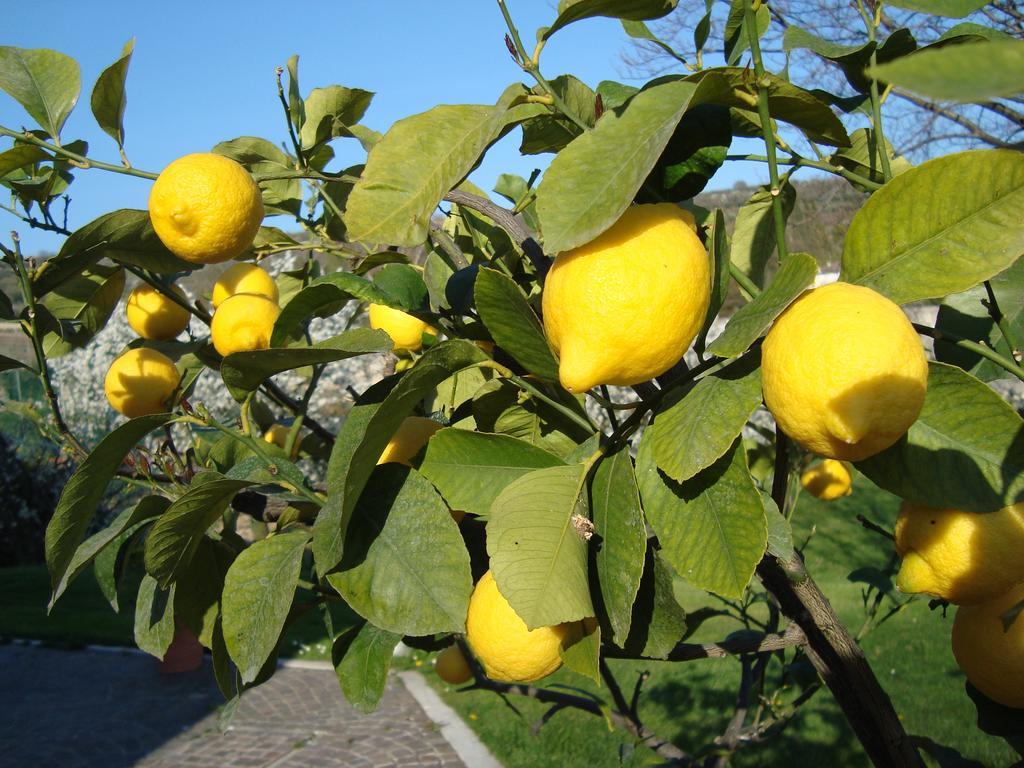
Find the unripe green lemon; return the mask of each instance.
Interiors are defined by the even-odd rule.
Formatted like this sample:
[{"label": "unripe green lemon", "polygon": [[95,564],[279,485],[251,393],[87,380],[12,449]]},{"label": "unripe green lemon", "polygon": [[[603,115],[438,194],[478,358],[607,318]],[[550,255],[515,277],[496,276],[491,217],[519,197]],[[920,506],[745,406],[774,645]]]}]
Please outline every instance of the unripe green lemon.
[{"label": "unripe green lemon", "polygon": [[454,644],[445,648],[436,655],[434,662],[435,671],[440,678],[451,685],[462,685],[473,678],[473,673],[459,647]]}]

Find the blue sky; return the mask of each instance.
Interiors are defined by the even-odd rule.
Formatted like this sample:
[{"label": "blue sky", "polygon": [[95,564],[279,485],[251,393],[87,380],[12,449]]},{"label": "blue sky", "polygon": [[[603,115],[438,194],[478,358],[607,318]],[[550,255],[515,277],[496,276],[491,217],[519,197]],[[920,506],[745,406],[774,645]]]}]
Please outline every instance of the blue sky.
[{"label": "blue sky", "polygon": [[[136,38],[127,84],[126,149],[133,166],[156,172],[180,154],[209,150],[215,143],[244,135],[260,136],[279,144],[288,138],[275,86],[274,70],[296,52],[300,57],[299,81],[304,96],[314,87],[338,84],[377,92],[363,123],[382,132],[396,120],[442,103],[493,103],[509,83],[528,80],[509,56],[503,41],[506,26],[493,0],[450,0],[442,5],[414,0],[273,3],[257,0],[243,4],[188,0],[172,3],[89,2],[88,7],[68,1],[36,0],[30,12],[8,13],[0,44],[28,48],[52,48],[76,58],[82,69],[82,95],[62,134],[65,141],[85,138],[95,159],[117,162],[117,145],[96,126],[89,107],[89,95],[98,74],[118,57],[125,41]],[[616,20],[596,19],[579,22],[556,33],[542,53],[542,69],[549,78],[570,71],[593,87],[604,78],[629,82],[618,57],[629,41]],[[76,172],[68,225],[73,229],[112,209],[145,208],[150,181],[94,170]],[[533,168],[546,166],[548,156],[520,158],[518,129],[496,146],[471,179],[488,190],[503,171],[528,175]],[[555,19],[555,0],[508,0],[525,44],[533,42],[535,29]],[[1,210],[3,231],[17,228],[27,254],[59,248],[62,237],[31,230]],[[716,187],[729,186],[740,177],[757,184],[766,175],[760,166],[729,164],[712,183]],[[0,124],[17,130],[30,120],[15,101],[0,91]],[[336,140],[339,167],[363,159],[358,144],[351,140]],[[285,218],[276,217],[267,223],[294,229]]]}]

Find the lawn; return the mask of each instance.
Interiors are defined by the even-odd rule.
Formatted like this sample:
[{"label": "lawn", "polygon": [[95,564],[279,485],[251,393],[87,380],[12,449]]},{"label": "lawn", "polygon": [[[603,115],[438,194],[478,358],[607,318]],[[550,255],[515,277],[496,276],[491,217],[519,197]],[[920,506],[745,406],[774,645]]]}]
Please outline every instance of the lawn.
[{"label": "lawn", "polygon": [[[929,610],[926,600],[918,600],[905,611],[867,636],[862,645],[909,732],[929,736],[990,767],[1012,764],[1014,754],[1002,740],[987,736],[975,727],[975,713],[948,645],[952,616]],[[449,704],[454,707],[507,768],[582,765],[593,768],[649,765],[653,756],[648,750],[634,749],[629,739],[608,729],[602,719],[573,711],[561,711],[536,733],[533,728],[546,708],[531,700],[516,697],[507,701],[489,692],[456,692],[429,672],[430,654],[417,652],[395,663],[420,668]],[[858,628],[863,620],[861,586],[847,580],[851,569],[864,565],[884,566],[892,546],[856,522],[858,512],[891,527],[899,502],[858,475],[854,495],[828,504],[802,495],[793,521],[797,543],[812,537],[805,551],[807,566],[847,626]],[[50,592],[44,567],[25,567],[0,570],[0,635],[52,640],[130,645],[132,641],[133,607],[131,582],[121,591],[121,613],[113,613],[88,573],[75,582],[47,619],[44,609]],[[731,714],[740,668],[734,659],[671,664],[656,662],[611,662],[624,688],[630,690],[640,670],[652,672],[640,714],[652,729],[692,751],[722,731]],[[823,689],[803,708],[787,730],[767,744],[738,753],[733,765],[864,766],[868,762],[828,691]],[[318,618],[310,613],[291,628],[281,655],[303,658],[328,658],[329,646]],[[706,622],[692,640],[715,641],[734,629],[736,624],[720,619]],[[590,681],[563,670],[544,682],[571,685],[602,693]],[[706,603],[708,598],[696,589],[682,588],[678,597],[690,609]]]}]

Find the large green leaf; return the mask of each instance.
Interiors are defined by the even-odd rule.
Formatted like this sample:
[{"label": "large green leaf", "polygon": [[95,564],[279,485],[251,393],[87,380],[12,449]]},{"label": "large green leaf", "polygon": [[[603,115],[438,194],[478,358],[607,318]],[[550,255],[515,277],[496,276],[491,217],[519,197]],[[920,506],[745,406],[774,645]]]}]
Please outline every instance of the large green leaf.
[{"label": "large green leaf", "polygon": [[662,553],[650,547],[643,565],[643,575],[632,615],[632,623],[627,638],[621,647],[635,654],[651,658],[664,659],[687,634],[686,612],[676,600],[673,587],[674,573]]},{"label": "large green leaf", "polygon": [[732,132],[729,108],[716,104],[698,104],[687,111],[679,122],[673,135],[637,197],[637,202],[682,202],[691,199],[701,192],[725,161],[728,148],[732,140]]},{"label": "large green leaf", "polygon": [[145,573],[140,583],[136,600],[134,636],[137,647],[159,659],[163,658],[173,639],[175,631],[174,612],[174,585],[168,590],[161,590],[156,580]]},{"label": "large green leaf", "polygon": [[121,148],[124,144],[124,130],[123,119],[127,101],[125,86],[128,68],[134,48],[134,39],[130,39],[124,46],[121,55],[116,61],[101,72],[92,91],[90,103],[93,114],[102,130],[114,139]]},{"label": "large green leaf", "polygon": [[81,88],[80,67],[75,60],[59,52],[47,49],[24,49],[0,45],[0,87],[21,104],[32,118],[52,137],[59,140],[61,128],[77,102]]},{"label": "large green leaf", "polygon": [[[216,144],[211,151],[236,160],[254,174],[278,174],[294,172],[293,163],[284,152],[272,143],[262,138],[245,136]],[[302,186],[300,180],[292,178],[268,180],[259,182],[263,202],[267,213],[288,213],[294,215],[300,215],[302,203]],[[292,114],[293,120],[298,116],[294,110]]]},{"label": "large green leaf", "polygon": [[650,441],[653,457],[658,467],[675,482],[684,482],[714,463],[731,448],[750,416],[762,402],[759,355],[751,354],[702,379],[691,388],[672,395],[661,408],[645,439]]},{"label": "large green leaf", "polygon": [[[759,188],[737,212],[730,249],[732,262],[757,285],[763,288],[766,266],[777,245],[776,228],[774,216],[771,190],[768,186]],[[788,220],[796,201],[796,190],[792,184],[783,183],[780,189],[784,221]]]},{"label": "large green leaf", "polygon": [[712,277],[710,300],[704,324],[694,344],[696,350],[702,354],[705,348],[707,335],[727,297],[731,281],[730,271],[731,251],[724,215],[721,209],[716,209],[713,216],[709,218],[707,236],[708,255],[711,266],[710,272]]},{"label": "large green leaf", "polygon": [[127,507],[107,526],[84,541],[75,551],[63,575],[55,586],[47,610],[52,610],[53,606],[73,580],[90,565],[100,552],[128,530],[137,529],[140,524],[162,514],[172,502],[167,497],[154,495],[143,497],[136,505]]},{"label": "large green leaf", "polygon": [[664,149],[698,89],[696,85],[679,80],[654,86],[639,92],[620,110],[606,113],[593,129],[574,140],[552,160],[537,191],[537,213],[541,223],[546,251],[555,254],[589,242],[614,223],[630,204]]},{"label": "large green leaf", "polygon": [[594,562],[600,587],[600,600],[612,630],[612,643],[622,646],[630,630],[633,606],[641,581],[647,536],[629,448],[622,448],[613,455],[602,459],[596,469],[590,486],[591,512],[595,535],[593,541]]},{"label": "large green leaf", "polygon": [[736,311],[723,332],[708,348],[709,353],[724,357],[734,357],[744,352],[762,335],[766,332],[774,321],[806,288],[812,284],[817,273],[817,262],[811,255],[803,253],[791,253],[781,265],[770,285],[754,299]]},{"label": "large green leaf", "polygon": [[517,284],[510,278],[495,270],[483,268],[478,271],[475,284],[475,303],[482,320],[497,344],[514,358],[529,371],[544,379],[551,381],[558,381],[558,364],[546,340],[542,325]]},{"label": "large green leaf", "polygon": [[376,468],[351,516],[345,541],[344,555],[338,569],[328,574],[327,579],[353,610],[378,627],[404,635],[420,636],[442,632],[463,632],[472,582],[469,556],[457,526],[444,502],[428,481],[408,467],[393,462]]},{"label": "large green leaf", "polygon": [[954,154],[929,161],[902,173],[874,194],[854,217],[846,236],[840,279],[872,287],[898,303],[943,296],[963,291],[1009,267],[1024,251],[1024,228],[1020,224],[1019,212],[1024,206],[1024,153],[1007,150],[979,150]]},{"label": "large green leaf", "polygon": [[305,100],[305,121],[302,126],[300,137],[304,151],[310,152],[320,145],[337,136],[347,135],[345,129],[358,123],[365,113],[374,95],[372,92],[359,89],[352,89],[337,85],[320,88],[314,88]]},{"label": "large green leaf", "polygon": [[661,543],[661,553],[683,579],[696,586],[723,596],[736,598],[742,595],[767,546],[767,527],[763,505],[747,469],[741,440],[737,440],[729,451],[712,465],[681,485],[659,471],[653,457],[652,442],[646,435],[641,444],[637,459],[637,477],[646,516]]},{"label": "large green leaf", "polygon": [[586,517],[586,466],[578,464],[538,469],[525,475],[507,486],[493,502],[487,527],[487,547],[491,570],[502,594],[530,629],[583,619],[594,615],[588,584],[587,542],[583,531],[589,522]]},{"label": "large green leaf", "polygon": [[175,500],[154,525],[147,536],[144,553],[146,571],[156,579],[163,589],[169,586],[187,567],[206,530],[216,521],[238,491],[253,484],[245,480],[228,478],[210,470],[197,476],[187,491]]},{"label": "large green leaf", "polygon": [[645,20],[661,18],[671,12],[676,6],[679,0],[560,0],[558,7],[558,15],[554,23],[543,32],[541,39],[546,39],[560,29],[578,20],[600,16],[631,20]]},{"label": "large green leaf", "polygon": [[300,530],[278,534],[256,542],[240,553],[226,573],[222,603],[222,623],[225,643],[231,658],[237,666],[243,683],[252,683],[277,645],[292,603],[299,578],[305,546],[309,539],[309,531]]},{"label": "large green leaf", "polygon": [[393,344],[385,331],[360,328],[351,330],[309,346],[239,352],[228,355],[221,364],[221,373],[226,386],[237,399],[244,399],[247,393],[257,389],[264,380],[280,372],[312,365],[329,363],[359,355],[390,350]]},{"label": "large green leaf", "polygon": [[501,127],[504,109],[497,106],[463,105],[440,105],[428,111],[396,122],[370,152],[363,173],[350,194],[344,217],[349,239],[357,242],[415,246],[426,241],[431,216],[437,204],[476,164],[485,148],[492,142]]},{"label": "large green leaf", "polygon": [[851,86],[863,95],[869,93],[871,80],[865,76],[864,70],[871,60],[873,52],[878,64],[906,55],[916,49],[916,41],[907,29],[896,29],[881,46],[872,41],[849,45],[838,44],[817,36],[796,26],[788,26],[783,38],[783,47],[785,51],[802,48],[810,50],[818,55],[835,63],[843,72]]},{"label": "large green leaf", "polygon": [[332,648],[332,658],[336,674],[345,697],[356,710],[364,713],[371,712],[376,708],[384,691],[395,649],[402,636],[367,623],[351,628],[336,639]]},{"label": "large green leaf", "polygon": [[[861,128],[851,133],[851,146],[839,150],[831,156],[830,161],[878,184],[883,184],[885,181],[881,163],[881,158],[875,132],[869,128]],[[886,152],[890,160],[890,168],[893,176],[898,175],[911,167],[909,162],[904,158],[896,155],[890,143],[885,140]],[[867,192],[871,190],[856,182],[851,181],[852,185],[860,191]]]},{"label": "large green leaf", "polygon": [[341,561],[345,535],[353,509],[382,452],[402,421],[431,390],[455,372],[487,358],[479,348],[467,341],[453,340],[438,344],[420,358],[414,367],[397,381],[387,379],[369,388],[350,411],[333,447],[326,475],[328,495],[314,526],[313,550],[318,573],[323,574],[331,570]]},{"label": "large green leaf", "polygon": [[535,469],[563,465],[558,457],[527,442],[503,435],[448,428],[435,433],[430,440],[423,460],[419,468],[420,473],[434,484],[451,508],[485,516],[498,494],[513,481]]},{"label": "large green leaf", "polygon": [[[730,7],[724,30],[724,54],[727,62],[730,66],[738,64],[741,60],[742,56],[750,47],[750,35],[748,28],[746,16],[747,0],[730,0]],[[770,25],[770,13],[767,5],[761,2],[755,10],[755,33],[758,38],[762,38]]]},{"label": "large green leaf", "polygon": [[16,144],[12,148],[0,153],[0,179],[11,172],[40,161],[52,159],[52,156],[40,148],[26,144]]},{"label": "large green leaf", "polygon": [[879,486],[913,503],[942,508],[979,512],[994,511],[1024,499],[1024,421],[1008,404],[987,386],[956,367],[934,362],[929,364],[928,388],[921,413],[906,435],[890,448],[857,464],[858,468]]},{"label": "large green leaf", "polygon": [[303,322],[314,316],[326,316],[338,312],[349,299],[388,305],[398,309],[404,309],[397,299],[368,279],[346,272],[336,272],[315,279],[309,285],[297,292],[282,310],[276,321],[271,338],[271,347],[285,344],[294,331],[300,328]]},{"label": "large green leaf", "polygon": [[43,350],[48,358],[58,357],[86,345],[106,324],[121,298],[125,284],[125,271],[118,265],[108,265],[96,264],[64,282],[44,297],[39,304],[59,327],[47,330],[43,337]]},{"label": "large green leaf", "polygon": [[221,603],[226,574],[234,556],[217,541],[205,535],[201,540],[188,569],[184,571],[175,583],[175,615],[197,638],[204,647],[213,649],[214,633],[221,617]]},{"label": "large green leaf", "polygon": [[899,59],[869,68],[866,73],[883,82],[912,91],[933,100],[975,103],[1024,93],[1024,40],[991,40],[964,43],[920,51]]},{"label": "large green leaf", "polygon": [[952,18],[960,18],[964,17],[988,4],[988,0],[890,0],[890,4],[899,8]]},{"label": "large green leaf", "polygon": [[128,453],[143,436],[177,418],[172,414],[157,414],[133,419],[120,426],[104,437],[96,447],[74,472],[64,487],[45,533],[45,552],[52,587],[55,591],[62,582],[88,528],[108,484]]}]

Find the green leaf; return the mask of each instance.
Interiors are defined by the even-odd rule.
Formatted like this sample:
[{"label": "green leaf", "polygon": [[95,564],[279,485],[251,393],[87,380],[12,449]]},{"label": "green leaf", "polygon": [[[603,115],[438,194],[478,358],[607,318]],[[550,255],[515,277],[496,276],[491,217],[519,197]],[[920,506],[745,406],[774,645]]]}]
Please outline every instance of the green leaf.
[{"label": "green leaf", "polygon": [[148,433],[173,421],[176,417],[172,414],[157,414],[133,419],[121,425],[105,436],[91,453],[81,463],[65,485],[45,533],[45,550],[52,588],[56,591],[63,580],[99,505],[108,484],[130,450]]},{"label": "green leaf", "polygon": [[494,140],[501,126],[504,109],[493,106],[461,105],[440,105],[428,111],[396,122],[370,152],[363,173],[350,194],[344,218],[350,240],[365,243],[387,243],[400,246],[416,246],[426,241],[431,216],[437,204],[474,166],[487,146]]},{"label": "green leaf", "polygon": [[416,311],[425,308],[427,301],[427,289],[421,272],[413,266],[406,264],[391,264],[383,267],[373,276],[373,282],[378,288],[391,297],[393,303],[397,302],[398,308],[408,311]]},{"label": "green leaf", "polygon": [[197,476],[186,492],[176,499],[153,526],[146,540],[144,555],[146,571],[158,581],[162,588],[169,586],[189,567],[189,563],[206,531],[216,522],[235,494],[253,483],[243,480],[231,479],[212,471],[207,471]]},{"label": "green leaf", "polygon": [[557,31],[572,23],[583,19],[597,17],[606,17],[630,20],[646,20],[662,18],[676,8],[678,0],[560,0],[558,7],[558,15],[554,23],[543,32],[539,39],[546,40]]},{"label": "green leaf", "polygon": [[[98,553],[93,561],[94,576],[101,592],[115,612],[119,612],[118,592],[125,575],[129,561],[138,544],[137,534],[148,525],[150,521],[144,521],[124,531]],[[121,550],[127,546],[127,550],[122,558]]]},{"label": "green leaf", "polygon": [[941,16],[953,18],[960,18],[964,17],[988,4],[988,0],[891,0],[889,4],[899,8]]},{"label": "green leaf", "polygon": [[121,148],[124,144],[124,132],[123,119],[127,101],[125,86],[128,69],[134,47],[134,39],[130,39],[124,46],[120,58],[103,70],[96,82],[91,95],[91,109],[101,129],[114,139]]},{"label": "green leaf", "polygon": [[209,537],[203,536],[189,567],[175,583],[175,615],[197,638],[204,647],[213,649],[214,633],[221,615],[221,599],[224,587],[226,573],[233,557],[220,544]]},{"label": "green leaf", "polygon": [[0,45],[0,88],[19,102],[33,119],[53,138],[59,140],[60,131],[78,99],[81,86],[79,65],[75,60],[59,52],[47,49],[24,49]]},{"label": "green leaf", "polygon": [[667,146],[637,198],[638,202],[680,202],[689,200],[700,193],[725,161],[727,150],[732,140],[730,114],[728,108],[715,104],[700,104],[693,107],[684,114]]},{"label": "green leaf", "polygon": [[[881,159],[874,131],[869,128],[861,128],[851,133],[851,146],[839,150],[830,157],[831,162],[879,184],[885,184],[884,175],[881,166]],[[890,160],[891,171],[894,176],[904,172],[911,167],[909,162],[904,158],[897,156],[888,141],[885,140],[886,152]],[[868,192],[873,191],[853,181],[849,182],[859,191]]]},{"label": "green leaf", "polygon": [[[219,143],[213,147],[212,152],[226,156],[240,163],[253,174],[277,174],[294,172],[293,163],[285,153],[272,143],[262,138],[245,136]],[[302,185],[299,179],[277,179],[258,182],[267,214],[284,213],[300,215],[302,203]],[[297,114],[292,112],[293,120]]]},{"label": "green leaf", "polygon": [[326,316],[338,312],[349,299],[384,304],[401,310],[398,300],[367,279],[347,272],[336,272],[315,279],[307,286],[296,293],[283,309],[276,322],[271,338],[271,347],[284,345],[294,331],[298,330],[307,319],[314,316]]},{"label": "green leaf", "polygon": [[174,586],[169,591],[161,590],[155,579],[145,573],[140,583],[136,602],[134,637],[136,644],[141,650],[162,660],[173,639],[175,631],[174,610]]},{"label": "green leaf", "polygon": [[934,42],[927,45],[924,49],[932,49],[947,44],[972,41],[997,40],[1014,40],[1013,36],[1003,31],[971,22],[963,22],[953,26],[941,34]]},{"label": "green leaf", "polygon": [[505,487],[492,504],[487,529],[487,547],[491,570],[502,594],[530,629],[583,619],[594,615],[588,584],[587,541],[578,529],[586,518],[585,480],[588,472],[585,464],[545,468],[532,471]]},{"label": "green leaf", "polygon": [[691,388],[672,395],[660,409],[646,439],[651,442],[651,451],[658,468],[677,482],[684,482],[716,462],[731,448],[749,418],[762,401],[759,355],[753,354],[734,362],[712,375],[706,376]]},{"label": "green leaf", "polygon": [[857,464],[857,468],[877,485],[915,504],[976,512],[992,512],[1024,499],[1024,421],[1008,404],[987,386],[956,367],[933,362],[929,366],[928,388],[921,413],[906,435],[890,448]]},{"label": "green leaf", "polygon": [[867,93],[871,83],[864,75],[863,71],[870,61],[872,52],[877,52],[877,44],[873,41],[852,45],[842,45],[820,37],[791,24],[786,30],[783,37],[783,49],[787,52],[797,49],[806,49],[834,63],[842,70],[848,81],[858,92]]},{"label": "green leaf", "polygon": [[453,340],[437,344],[421,357],[414,366],[397,381],[387,379],[369,388],[349,412],[332,449],[326,477],[328,497],[314,524],[313,550],[317,571],[321,575],[334,568],[342,559],[345,535],[352,512],[382,452],[402,421],[431,390],[455,372],[487,358],[481,350],[471,343],[463,340]]},{"label": "green leaf", "polygon": [[[727,62],[731,66],[739,63],[744,52],[750,48],[750,36],[747,30],[747,23],[745,13],[747,5],[747,0],[731,0],[729,12],[724,30],[725,46],[724,52]],[[761,4],[755,9],[755,25],[757,38],[762,38],[770,25],[770,13],[767,5]]]},{"label": "green leaf", "polygon": [[145,496],[135,505],[126,508],[107,526],[84,541],[75,551],[63,575],[55,586],[47,610],[52,610],[53,606],[74,579],[91,564],[100,552],[128,530],[139,528],[141,524],[163,513],[171,503],[169,499],[163,496]]},{"label": "green leaf", "polygon": [[978,150],[933,159],[896,177],[871,197],[854,217],[846,235],[840,279],[868,286],[899,303],[943,296],[965,290],[1009,267],[1024,251],[1024,227],[1020,226],[1019,213],[1024,205],[1024,154],[1009,150]]},{"label": "green leaf", "polygon": [[789,521],[783,516],[771,496],[765,493],[761,493],[767,524],[767,551],[783,562],[790,560],[794,555],[794,547],[792,531]]},{"label": "green leaf", "polygon": [[384,691],[395,648],[401,639],[400,635],[379,628],[369,623],[364,623],[359,626],[353,627],[338,637],[332,647],[332,659],[342,691],[349,703],[359,712],[368,713],[376,709]]},{"label": "green leaf", "polygon": [[646,40],[661,49],[664,53],[673,58],[685,66],[687,65],[686,59],[669,45],[652,33],[644,21],[622,19],[621,23],[623,30],[631,37],[642,40]]},{"label": "green leaf", "polygon": [[650,547],[643,565],[643,575],[632,615],[632,624],[625,642],[622,647],[631,653],[649,658],[664,659],[687,634],[686,613],[676,600],[673,587],[674,573],[662,554]]},{"label": "green leaf", "polygon": [[299,55],[292,55],[287,61],[288,83],[288,100],[290,116],[295,132],[301,134],[305,121],[305,105],[301,96],[298,75]]},{"label": "green leaf", "polygon": [[542,325],[518,285],[510,278],[492,269],[483,268],[478,271],[475,283],[475,303],[481,318],[496,343],[525,368],[543,379],[550,381],[558,381],[558,363],[547,342]]},{"label": "green leaf", "polygon": [[782,264],[771,283],[762,293],[736,311],[723,332],[707,349],[708,353],[724,357],[734,357],[743,353],[759,338],[764,334],[779,315],[812,284],[817,273],[817,262],[811,255],[803,253],[791,253]]},{"label": "green leaf", "polygon": [[41,149],[32,145],[22,144],[16,144],[12,148],[0,153],[0,178],[13,171],[46,160],[51,160],[52,156]]},{"label": "green leaf", "polygon": [[431,437],[423,460],[418,471],[434,484],[451,508],[479,515],[487,515],[494,500],[507,485],[535,469],[564,465],[558,457],[527,442],[503,435],[448,428],[439,431]]},{"label": "green leaf", "polygon": [[589,678],[599,685],[601,681],[600,666],[601,637],[602,631],[598,622],[592,620],[585,622],[577,622],[577,629],[581,636],[573,640],[570,645],[560,648],[559,652],[566,668]]},{"label": "green leaf", "polygon": [[593,550],[603,612],[607,616],[612,632],[611,642],[621,646],[626,640],[631,624],[633,606],[641,582],[647,535],[631,458],[627,448],[622,448],[613,455],[600,460],[593,476],[590,489],[592,518],[594,526]]},{"label": "green leaf", "polygon": [[385,331],[360,328],[347,331],[311,346],[261,350],[234,353],[227,356],[221,366],[221,373],[226,386],[236,399],[243,400],[247,393],[257,389],[264,380],[280,372],[312,365],[328,363],[359,355],[390,350],[393,344]]},{"label": "green leaf", "polygon": [[352,89],[337,85],[333,85],[323,88],[314,88],[305,100],[305,122],[301,128],[300,138],[304,151],[308,153],[334,137],[346,135],[345,129],[358,123],[365,113],[375,93],[359,89]]},{"label": "green leaf", "polygon": [[457,526],[444,502],[427,480],[408,467],[393,462],[376,468],[351,516],[345,541],[344,556],[337,570],[327,574],[328,581],[356,612],[378,627],[404,635],[422,636],[442,632],[463,632],[472,582],[469,556]]},{"label": "green leaf", "polygon": [[711,265],[712,285],[709,305],[704,324],[695,342],[695,349],[702,354],[705,349],[707,335],[727,297],[731,282],[730,271],[731,250],[724,215],[721,209],[716,209],[713,216],[709,220],[706,242],[708,247],[708,254]]},{"label": "green leaf", "polygon": [[[776,228],[772,207],[772,195],[769,186],[759,188],[738,211],[734,227],[731,245],[731,256],[733,263],[759,287],[763,287],[767,262],[775,251],[777,246]],[[796,191],[794,185],[784,182],[780,189],[784,221],[788,220],[796,201]]]},{"label": "green leaf", "polygon": [[651,440],[644,436],[637,458],[637,477],[646,516],[661,544],[661,553],[683,579],[700,588],[727,597],[737,598],[741,596],[766,549],[767,529],[763,505],[747,469],[740,439],[720,460],[683,484],[678,484],[659,471],[654,460]]},{"label": "green leaf", "polygon": [[969,42],[921,51],[887,63],[868,68],[867,74],[881,81],[916,93],[936,101],[952,101],[964,103],[976,103],[1024,93],[1024,42],[1015,39]]},{"label": "green leaf", "polygon": [[544,234],[545,250],[554,255],[591,241],[616,221],[630,204],[657,161],[697,91],[695,84],[674,80],[638,92],[620,111],[606,113],[593,129],[574,140],[552,160],[537,191],[537,211]]},{"label": "green leaf", "polygon": [[231,658],[238,667],[243,683],[252,683],[276,647],[292,604],[300,573],[305,546],[309,539],[309,531],[300,530],[274,535],[254,543],[240,553],[226,573],[222,602],[222,624],[225,643]]},{"label": "green leaf", "polygon": [[125,283],[125,273],[123,268],[117,265],[101,265],[97,264],[66,281],[43,297],[39,305],[47,310],[51,318],[60,322],[60,328],[46,332],[42,340],[44,352],[48,358],[59,357],[88,343],[106,324],[121,298]]}]

